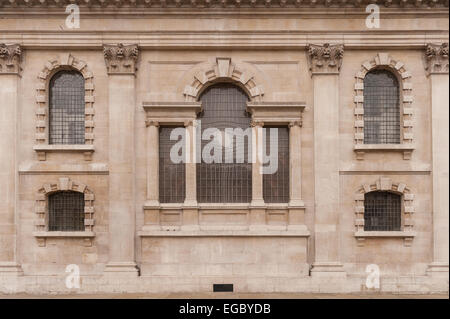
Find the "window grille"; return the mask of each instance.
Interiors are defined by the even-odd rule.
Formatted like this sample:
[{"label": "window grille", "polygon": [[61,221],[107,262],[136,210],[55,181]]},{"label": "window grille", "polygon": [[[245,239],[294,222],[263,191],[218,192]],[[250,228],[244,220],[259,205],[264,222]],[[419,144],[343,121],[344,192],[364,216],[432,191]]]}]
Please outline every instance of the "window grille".
[{"label": "window grille", "polygon": [[[289,149],[289,129],[286,127],[275,127],[278,131],[278,168],[276,172],[272,174],[263,174],[263,195],[265,203],[285,203],[289,202]],[[270,128],[268,127],[263,130],[265,131],[263,140],[266,147],[266,154],[269,154],[274,146],[270,147],[270,143],[265,141],[270,141]]]},{"label": "window grille", "polygon": [[364,79],[364,144],[400,144],[400,117],[399,94],[399,85],[396,77],[391,72],[383,70],[375,70],[368,73]]},{"label": "window grille", "polygon": [[84,194],[82,193],[70,191],[62,191],[48,195],[48,204],[49,220],[48,218],[49,231],[84,231],[85,227],[84,223],[85,215],[84,208],[85,204],[84,199]]},{"label": "window grille", "polygon": [[73,71],[60,71],[53,76],[50,82],[49,95],[49,144],[85,144],[85,89],[84,78],[79,72]]},{"label": "window grille", "polygon": [[393,193],[380,191],[365,193],[364,204],[364,231],[399,231],[401,228],[401,196]]},{"label": "window grille", "polygon": [[177,141],[170,141],[170,134],[175,127],[160,127],[159,142],[159,194],[161,203],[182,203],[185,199],[185,165],[183,162],[177,163],[172,162],[170,155],[170,151],[173,145],[177,143]]},{"label": "window grille", "polygon": [[[225,149],[222,150],[222,163],[205,163],[202,157],[202,162],[197,164],[197,200],[201,203],[250,203],[252,196],[252,165],[248,158],[249,153],[251,150],[251,138],[244,137],[244,149],[238,149],[238,151],[243,153],[244,163],[237,163],[236,156],[236,138],[234,138],[233,149],[233,163],[225,163]],[[204,112],[200,117],[202,134],[205,129],[210,128],[218,128],[224,136],[225,128],[240,128],[244,131],[250,127],[250,117],[246,110],[247,95],[238,87],[228,84],[214,85],[208,89],[202,94],[201,99]],[[201,141],[202,148],[211,141]]]}]

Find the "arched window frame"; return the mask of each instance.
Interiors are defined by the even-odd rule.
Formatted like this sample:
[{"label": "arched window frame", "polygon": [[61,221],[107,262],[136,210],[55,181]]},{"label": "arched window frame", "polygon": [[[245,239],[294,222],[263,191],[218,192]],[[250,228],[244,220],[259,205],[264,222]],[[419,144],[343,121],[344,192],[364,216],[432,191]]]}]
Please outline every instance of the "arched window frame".
[{"label": "arched window frame", "polygon": [[[286,230],[291,231],[300,236],[309,236],[304,220],[305,207],[301,194],[301,139],[302,113],[305,108],[305,102],[264,102],[264,88],[267,76],[250,63],[238,61],[231,61],[231,58],[216,58],[214,62],[209,61],[198,64],[185,73],[175,90],[184,97],[184,102],[143,102],[142,105],[146,113],[147,139],[147,152],[158,147],[158,126],[178,125],[182,124],[191,132],[195,129],[197,114],[202,111],[202,104],[198,102],[200,96],[208,87],[217,83],[232,83],[242,88],[251,99],[247,104],[247,110],[251,115],[251,125],[253,132],[264,126],[285,126],[289,127],[290,171],[290,198],[289,203],[265,203],[263,197],[262,174],[254,174],[256,166],[252,166],[252,203],[234,204],[210,203],[201,204],[197,202],[196,192],[188,191],[196,188],[195,163],[186,163],[186,198],[184,203],[159,203],[158,184],[158,161],[149,157],[147,161],[147,197],[144,206],[144,224],[140,236],[151,236],[162,230],[185,230],[191,235],[198,231],[207,230],[221,231],[226,230],[237,230],[263,231],[267,229]],[[215,216],[234,214],[233,210],[248,216],[246,225],[203,225],[200,230],[200,223]],[[280,220],[286,224],[280,226]]]},{"label": "arched window frame", "polygon": [[[411,157],[411,154],[415,147],[413,143],[413,100],[411,77],[411,73],[406,70],[404,63],[393,59],[388,53],[378,53],[372,60],[364,62],[360,70],[355,76],[356,80],[354,88],[355,95],[354,98],[355,107],[354,112],[354,126],[355,130],[354,141],[354,148],[357,160],[364,160],[364,152],[375,152],[398,151],[403,153],[403,158],[408,161]],[[400,130],[400,144],[364,144],[364,81],[366,74],[374,70],[385,70],[392,73],[397,79],[399,84]]]},{"label": "arched window frame", "polygon": [[[35,144],[34,148],[40,161],[45,161],[47,152],[78,152],[83,153],[85,160],[91,160],[94,147],[94,90],[93,76],[86,63],[77,59],[70,54],[68,54],[59,59],[55,59],[48,61],[43,69],[38,75],[38,79],[36,99],[36,123]],[[59,71],[78,71],[84,77],[85,113],[85,144],[78,144],[74,145],[66,144],[49,144],[49,94],[50,90],[49,86],[52,79]]]},{"label": "arched window frame", "polygon": [[[355,206],[354,210],[355,216],[355,236],[358,240],[358,245],[363,247],[365,238],[380,238],[399,237],[405,239],[405,246],[410,246],[415,233],[413,230],[414,225],[413,216],[415,210],[413,201],[415,197],[411,190],[405,183],[397,182],[393,182],[391,178],[381,177],[379,179],[372,183],[363,184],[358,190],[355,195]],[[401,231],[364,231],[364,211],[365,207],[364,203],[365,199],[365,194],[378,191],[390,192],[401,196]]]},{"label": "arched window frame", "polygon": [[[94,230],[94,193],[84,184],[80,182],[74,181],[67,177],[61,177],[56,182],[44,184],[36,193],[35,208],[36,217],[35,224],[35,230],[33,234],[38,241],[39,246],[45,246],[46,238],[62,238],[66,237],[83,238],[85,239],[85,245],[90,246],[95,235]],[[84,219],[85,231],[48,231],[48,222],[49,214],[48,209],[49,199],[49,195],[65,191],[69,191],[82,193],[84,196]]]}]

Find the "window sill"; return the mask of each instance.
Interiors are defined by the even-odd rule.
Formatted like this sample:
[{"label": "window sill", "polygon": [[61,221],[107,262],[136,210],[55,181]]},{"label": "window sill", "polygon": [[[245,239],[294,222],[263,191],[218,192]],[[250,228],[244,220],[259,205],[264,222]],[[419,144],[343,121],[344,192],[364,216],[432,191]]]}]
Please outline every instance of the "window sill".
[{"label": "window sill", "polygon": [[403,157],[405,161],[411,159],[411,154],[415,147],[413,144],[357,144],[354,146],[354,150],[356,153],[358,160],[364,160],[364,152],[403,152]]},{"label": "window sill", "polygon": [[143,230],[137,233],[141,237],[309,237],[310,235],[309,230],[269,230],[271,229],[263,230],[200,230],[177,230],[173,231],[155,230]]},{"label": "window sill", "polygon": [[150,209],[173,210],[179,210],[188,208],[190,209],[213,210],[245,210],[253,208],[269,209],[278,209],[301,208],[305,208],[303,202],[294,204],[288,203],[264,203],[257,206],[253,206],[248,203],[205,203],[197,204],[199,203],[191,204],[187,205],[182,203],[161,203],[156,202],[152,203],[144,203],[144,209]]},{"label": "window sill", "polygon": [[91,246],[93,238],[95,237],[95,233],[91,231],[40,231],[36,232],[33,232],[33,235],[37,240],[40,247],[45,247],[47,238],[80,238],[85,240],[85,246]]},{"label": "window sill", "polygon": [[46,161],[46,153],[51,152],[77,152],[84,153],[84,159],[89,162],[92,158],[92,154],[94,151],[94,145],[90,144],[43,144],[41,145],[35,145],[33,148],[37,153],[40,161]]},{"label": "window sill", "polygon": [[404,245],[407,246],[411,246],[411,244],[413,239],[416,235],[416,233],[411,231],[357,231],[354,233],[354,237],[358,240],[358,246],[364,246],[364,240],[367,238],[400,238],[404,239]]}]

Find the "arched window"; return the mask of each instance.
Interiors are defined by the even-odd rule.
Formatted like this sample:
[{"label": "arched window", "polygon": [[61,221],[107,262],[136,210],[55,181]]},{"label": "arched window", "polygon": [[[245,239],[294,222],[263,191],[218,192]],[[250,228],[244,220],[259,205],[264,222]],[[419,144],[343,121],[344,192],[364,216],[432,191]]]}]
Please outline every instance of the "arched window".
[{"label": "arched window", "polygon": [[49,86],[49,144],[85,144],[85,86],[84,79],[81,73],[74,71],[63,70],[58,72],[51,78]]},{"label": "arched window", "polygon": [[379,69],[368,72],[364,79],[364,144],[400,144],[400,117],[399,94],[399,84],[395,75],[388,71]]},{"label": "arched window", "polygon": [[59,191],[48,195],[48,231],[84,231],[85,227],[84,223],[85,217],[85,211],[84,207],[85,205],[84,194],[79,192],[71,191]]},{"label": "arched window", "polygon": [[[208,164],[203,155],[201,163],[197,164],[197,200],[201,203],[249,203],[252,198],[252,165],[248,157],[251,147],[251,140],[250,117],[246,110],[247,96],[239,87],[229,84],[221,84],[209,87],[200,97],[204,112],[200,117],[202,137],[206,129],[212,130],[217,129],[225,136],[226,129],[236,132],[240,129],[246,133],[239,144],[236,137],[232,137],[233,143],[225,147],[219,156],[219,160]],[[202,140],[201,150],[204,156],[205,151],[204,147],[212,141]],[[232,154],[232,160],[230,164],[230,157],[225,154]]]},{"label": "arched window", "polygon": [[399,231],[401,228],[401,195],[385,191],[375,191],[364,194],[364,231]]}]

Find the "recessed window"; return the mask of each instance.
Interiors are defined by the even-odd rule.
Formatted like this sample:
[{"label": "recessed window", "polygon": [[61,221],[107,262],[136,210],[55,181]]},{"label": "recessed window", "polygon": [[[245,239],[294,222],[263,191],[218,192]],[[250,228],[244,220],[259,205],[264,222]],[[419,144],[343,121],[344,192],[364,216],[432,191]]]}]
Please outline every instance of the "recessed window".
[{"label": "recessed window", "polygon": [[364,79],[364,144],[400,144],[400,117],[399,94],[399,86],[397,78],[391,72],[384,70],[375,70],[368,72]]},{"label": "recessed window", "polygon": [[401,195],[385,191],[375,191],[364,194],[364,231],[401,231]]},{"label": "recessed window", "polygon": [[59,191],[48,196],[48,223],[49,231],[84,231],[85,229],[84,221],[85,217],[84,206],[85,206],[84,195],[83,193],[72,191]]},{"label": "recessed window", "polygon": [[[202,162],[197,164],[197,199],[199,203],[250,203],[252,196],[252,164],[248,159],[248,155],[251,150],[251,142],[250,117],[246,110],[247,96],[239,87],[229,84],[221,84],[210,87],[202,94],[201,98],[203,109],[203,113],[199,118],[201,121],[201,130],[202,134],[208,129],[219,129],[223,138],[225,135],[225,129],[240,129],[249,133],[243,137],[243,143],[238,143],[237,139],[233,137],[233,143],[224,147],[220,157],[220,161],[215,161],[209,164],[202,155]],[[211,141],[202,139],[201,147],[203,153],[204,147]],[[228,159],[232,158],[232,162],[226,161],[227,149],[229,154]]]},{"label": "recessed window", "polygon": [[170,156],[171,148],[178,142],[170,139],[171,132],[176,128],[174,127],[161,127],[159,135],[159,194],[161,203],[183,203],[185,199],[185,163],[181,161],[180,163],[174,163]]},{"label": "recessed window", "polygon": [[[277,152],[277,169],[272,173],[263,174],[263,198],[266,203],[285,203],[289,202],[289,129],[286,127],[266,127],[264,130],[264,134],[263,145],[265,145],[267,157],[272,152]],[[271,140],[271,134],[274,134],[276,131],[276,136],[272,137],[272,143]],[[276,139],[277,143],[273,143]]]},{"label": "recessed window", "polygon": [[49,86],[49,144],[85,144],[85,82],[83,76],[78,71],[68,71],[64,70],[57,73],[51,78]]}]

